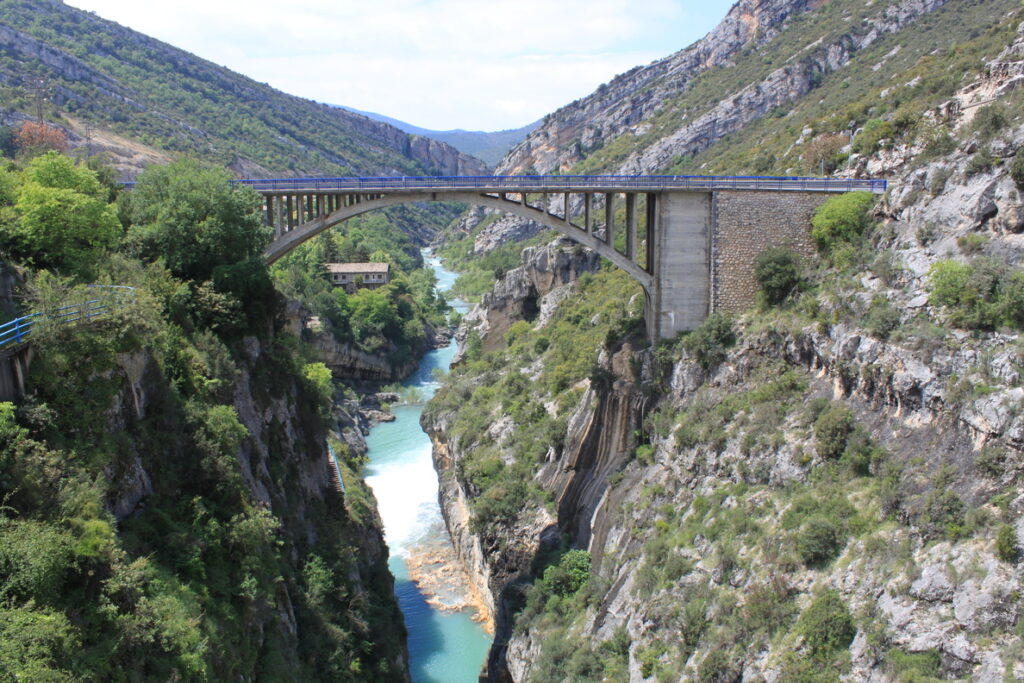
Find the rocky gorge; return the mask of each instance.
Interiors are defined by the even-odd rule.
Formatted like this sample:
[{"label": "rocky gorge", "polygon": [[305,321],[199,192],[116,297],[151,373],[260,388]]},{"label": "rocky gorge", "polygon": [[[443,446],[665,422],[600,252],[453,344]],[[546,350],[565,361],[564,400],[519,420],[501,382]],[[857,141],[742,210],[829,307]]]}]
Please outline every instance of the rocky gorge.
[{"label": "rocky gorge", "polygon": [[[433,441],[446,521],[462,560],[491,599],[498,629],[486,672],[491,681],[602,680],[658,681],[941,680],[1003,681],[1024,678],[1021,542],[1024,536],[1020,334],[1011,328],[975,330],[935,293],[936,273],[945,268],[1019,268],[1023,176],[1016,169],[1024,137],[1021,118],[1009,113],[996,128],[984,123],[1001,104],[1015,113],[1024,24],[1014,20],[1008,40],[989,54],[978,74],[958,85],[952,100],[923,117],[950,139],[944,154],[934,155],[929,137],[893,140],[857,154],[835,173],[887,175],[891,189],[874,210],[865,252],[844,262],[806,263],[805,291],[784,307],[762,306],[669,343],[649,346],[632,321],[642,308],[641,292],[565,243],[524,249],[521,267],[505,272],[459,330],[463,363],[423,417]],[[879,9],[891,28],[940,4],[893,3]],[[566,320],[577,326],[580,363],[571,373],[559,330]],[[504,228],[500,218],[472,235],[481,244],[500,244]],[[531,161],[578,153],[563,141],[546,147]],[[590,577],[581,584],[565,584],[575,565],[585,555]],[[604,101],[610,110],[613,98],[603,90],[566,111]],[[604,277],[618,293],[612,308],[602,308]],[[798,150],[818,133],[809,126],[790,140]],[[551,120],[521,146],[519,155],[557,125]]]}]

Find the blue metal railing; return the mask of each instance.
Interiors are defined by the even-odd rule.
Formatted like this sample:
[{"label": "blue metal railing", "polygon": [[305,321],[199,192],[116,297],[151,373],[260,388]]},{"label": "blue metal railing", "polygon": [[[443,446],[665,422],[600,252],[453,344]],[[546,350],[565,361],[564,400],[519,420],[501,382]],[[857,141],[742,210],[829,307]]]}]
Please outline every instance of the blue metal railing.
[{"label": "blue metal railing", "polygon": [[111,295],[120,294],[127,294],[133,298],[135,291],[133,287],[110,285],[90,285],[90,289],[99,291],[107,296],[61,307],[49,312],[35,312],[0,325],[0,349],[19,344],[25,341],[34,328],[42,321],[52,321],[59,325],[68,325],[78,323],[87,323],[107,315],[122,304],[123,300]]},{"label": "blue metal railing", "polygon": [[[885,193],[888,181],[880,179],[847,179],[800,177],[659,175],[535,175],[531,176],[427,176],[251,179],[233,181],[263,192],[315,191],[355,191],[366,192],[403,190],[424,192],[437,190],[544,191],[621,191],[625,190],[654,191],[670,189],[681,190],[743,190],[833,192],[867,191],[878,194]],[[124,183],[129,190],[135,183]]]},{"label": "blue metal railing", "polygon": [[340,466],[337,456],[329,441],[327,443],[330,460],[333,465],[338,484],[343,494],[347,493]]}]

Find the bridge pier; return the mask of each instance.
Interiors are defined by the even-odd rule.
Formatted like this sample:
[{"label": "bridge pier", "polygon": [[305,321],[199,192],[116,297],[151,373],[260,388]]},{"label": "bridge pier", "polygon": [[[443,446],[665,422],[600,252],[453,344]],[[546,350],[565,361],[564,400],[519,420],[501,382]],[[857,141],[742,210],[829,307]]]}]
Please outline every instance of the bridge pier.
[{"label": "bridge pier", "polygon": [[668,339],[683,331],[692,330],[706,318],[709,312],[711,283],[710,248],[712,229],[712,194],[693,192],[665,192],[659,194],[656,202],[648,198],[648,268],[653,277],[647,293],[646,321],[649,337],[653,340]]}]

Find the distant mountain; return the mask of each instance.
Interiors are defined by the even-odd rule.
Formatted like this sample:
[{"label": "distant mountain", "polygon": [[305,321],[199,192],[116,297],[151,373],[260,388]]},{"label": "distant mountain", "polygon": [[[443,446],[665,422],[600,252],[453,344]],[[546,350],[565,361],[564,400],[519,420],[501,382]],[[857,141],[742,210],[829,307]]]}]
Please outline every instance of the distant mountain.
[{"label": "distant mountain", "polygon": [[4,87],[3,115],[8,123],[36,110],[40,91],[46,100],[46,118],[70,129],[79,145],[85,139],[118,140],[116,164],[124,175],[134,175],[147,161],[180,152],[230,166],[239,176],[413,174],[472,174],[484,172],[484,164],[439,141],[410,135],[390,125],[345,110],[289,95],[154,39],[55,0],[5,0],[0,3],[0,82]]},{"label": "distant mountain", "polygon": [[334,105],[343,109],[360,114],[376,121],[387,123],[407,133],[421,136],[444,142],[464,153],[480,159],[493,168],[503,158],[505,154],[541,125],[542,119],[520,128],[492,132],[468,131],[461,129],[442,131],[427,129],[380,114],[364,111],[341,105]]}]

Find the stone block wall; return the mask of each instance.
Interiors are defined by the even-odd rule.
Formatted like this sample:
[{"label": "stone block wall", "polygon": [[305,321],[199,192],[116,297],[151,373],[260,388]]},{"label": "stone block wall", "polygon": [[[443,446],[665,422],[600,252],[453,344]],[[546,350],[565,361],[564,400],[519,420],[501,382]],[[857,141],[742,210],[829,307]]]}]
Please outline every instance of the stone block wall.
[{"label": "stone block wall", "polygon": [[810,220],[818,206],[833,195],[825,193],[735,191],[719,191],[714,193],[711,268],[711,311],[740,312],[755,304],[758,287],[754,275],[754,265],[757,255],[767,248],[774,246],[786,246],[806,256],[815,255],[815,247],[810,235],[811,227]]}]

